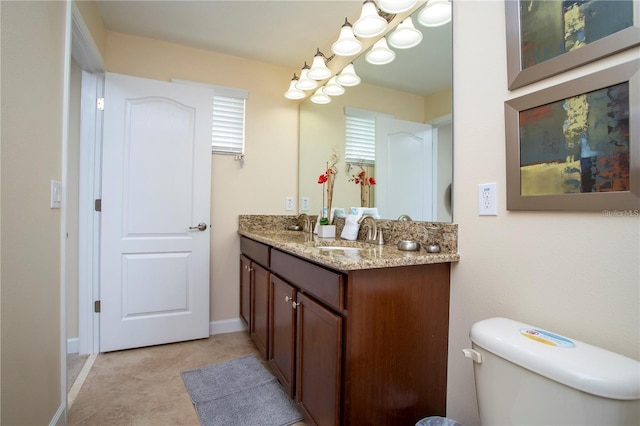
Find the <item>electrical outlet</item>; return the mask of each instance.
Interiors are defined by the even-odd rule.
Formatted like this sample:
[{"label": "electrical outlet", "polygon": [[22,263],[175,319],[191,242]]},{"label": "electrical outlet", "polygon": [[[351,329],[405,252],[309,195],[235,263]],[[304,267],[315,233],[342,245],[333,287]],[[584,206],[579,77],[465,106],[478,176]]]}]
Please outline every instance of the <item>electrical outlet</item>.
[{"label": "electrical outlet", "polygon": [[478,215],[497,215],[497,204],[496,183],[487,183],[483,184],[478,184]]},{"label": "electrical outlet", "polygon": [[309,211],[310,207],[310,201],[309,197],[302,197],[301,200],[301,211]]},{"label": "electrical outlet", "polygon": [[294,201],[293,197],[286,197],[285,206],[285,210],[288,211],[293,211],[294,209]]}]

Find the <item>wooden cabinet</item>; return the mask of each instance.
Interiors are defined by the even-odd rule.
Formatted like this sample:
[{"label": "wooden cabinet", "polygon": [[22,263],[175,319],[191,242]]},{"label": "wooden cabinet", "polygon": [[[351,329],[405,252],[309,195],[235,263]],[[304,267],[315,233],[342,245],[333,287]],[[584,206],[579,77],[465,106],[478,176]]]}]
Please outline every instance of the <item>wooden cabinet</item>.
[{"label": "wooden cabinet", "polygon": [[341,408],[342,358],[342,317],[321,305],[303,293],[297,292],[297,302],[296,387],[296,400],[307,416],[317,425],[340,425]]},{"label": "wooden cabinet", "polygon": [[269,307],[270,303],[269,292],[269,272],[270,246],[245,238],[241,238],[240,273],[240,316],[247,327],[252,339],[264,357],[268,357],[269,327]]},{"label": "wooden cabinet", "polygon": [[268,354],[269,330],[269,306],[270,302],[269,293],[269,271],[253,261],[252,266],[252,283],[251,292],[252,296],[251,305],[252,303],[250,334],[252,339],[260,351],[262,355],[266,358]]},{"label": "wooden cabinet", "polygon": [[240,318],[244,323],[248,330],[250,330],[251,310],[251,260],[244,255],[240,255]]},{"label": "wooden cabinet", "polygon": [[271,277],[273,300],[271,316],[272,322],[271,328],[272,336],[269,361],[274,371],[278,371],[277,375],[309,419],[316,425],[340,425],[341,407],[343,318],[340,312],[343,302],[343,291],[344,275],[319,266],[278,250],[273,250],[271,260]]},{"label": "wooden cabinet", "polygon": [[430,416],[445,416],[448,339],[449,295],[449,263],[352,271],[348,274],[344,358],[344,425],[412,425],[422,418]]},{"label": "wooden cabinet", "polygon": [[296,289],[272,273],[270,290],[271,294],[270,330],[269,351],[268,361],[272,370],[291,397],[295,398],[295,354],[296,312],[294,308],[296,301]]},{"label": "wooden cabinet", "polygon": [[[325,425],[379,426],[384,425],[410,425],[427,416],[445,416],[448,330],[450,263],[444,263],[339,272],[271,247],[269,257],[267,311],[267,358],[272,370],[312,424]],[[252,299],[253,305],[264,302],[264,296]],[[253,308],[252,313],[264,318],[265,314]]]}]

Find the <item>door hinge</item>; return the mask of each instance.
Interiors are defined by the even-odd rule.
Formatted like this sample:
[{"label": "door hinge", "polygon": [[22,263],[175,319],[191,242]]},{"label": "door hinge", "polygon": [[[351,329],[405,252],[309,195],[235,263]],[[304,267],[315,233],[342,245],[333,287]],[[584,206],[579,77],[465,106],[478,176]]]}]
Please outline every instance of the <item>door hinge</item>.
[{"label": "door hinge", "polygon": [[95,199],[94,206],[95,211],[97,212],[101,212],[101,204],[102,200],[100,199]]},{"label": "door hinge", "polygon": [[103,97],[97,99],[97,109],[103,111],[104,111],[104,101],[105,101]]},{"label": "door hinge", "polygon": [[94,312],[96,313],[100,313],[101,311],[101,301],[99,300],[95,301],[94,302]]}]

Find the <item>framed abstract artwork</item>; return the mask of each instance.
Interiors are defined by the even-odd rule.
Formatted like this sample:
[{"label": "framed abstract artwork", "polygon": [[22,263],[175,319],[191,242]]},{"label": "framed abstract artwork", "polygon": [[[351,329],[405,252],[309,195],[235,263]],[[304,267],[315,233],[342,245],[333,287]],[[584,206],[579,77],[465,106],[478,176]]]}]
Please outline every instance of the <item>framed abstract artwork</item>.
[{"label": "framed abstract artwork", "polygon": [[506,16],[508,88],[512,90],[640,44],[640,2],[632,0],[506,0],[505,6]]},{"label": "framed abstract artwork", "polygon": [[507,180],[507,210],[582,210],[586,211],[625,210],[639,212],[640,205],[640,59],[636,59],[586,76],[506,101],[505,105]]}]

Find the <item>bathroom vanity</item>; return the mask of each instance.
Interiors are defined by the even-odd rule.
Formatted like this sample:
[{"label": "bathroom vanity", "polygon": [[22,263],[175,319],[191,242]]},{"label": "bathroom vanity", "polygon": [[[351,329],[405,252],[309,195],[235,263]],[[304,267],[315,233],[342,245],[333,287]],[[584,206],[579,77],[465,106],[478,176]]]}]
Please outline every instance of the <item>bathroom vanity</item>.
[{"label": "bathroom vanity", "polygon": [[320,425],[410,425],[427,416],[445,415],[448,329],[450,263],[459,259],[456,253],[401,252],[393,245],[378,246],[366,243],[318,239],[301,232],[241,228],[241,304],[241,315],[253,339],[285,389],[313,423]]}]

